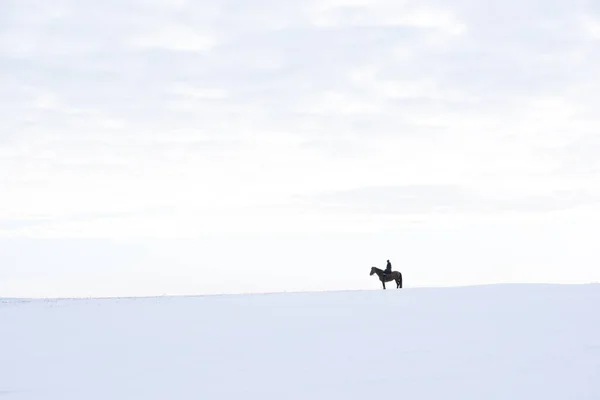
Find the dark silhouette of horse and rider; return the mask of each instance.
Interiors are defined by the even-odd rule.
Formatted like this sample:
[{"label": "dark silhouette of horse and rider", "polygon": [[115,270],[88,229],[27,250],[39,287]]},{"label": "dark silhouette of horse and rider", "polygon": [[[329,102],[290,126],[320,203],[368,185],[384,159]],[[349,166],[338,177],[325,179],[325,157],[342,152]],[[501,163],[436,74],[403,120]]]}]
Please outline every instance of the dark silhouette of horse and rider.
[{"label": "dark silhouette of horse and rider", "polygon": [[383,289],[387,289],[386,288],[385,282],[395,281],[397,285],[397,288],[402,288],[402,274],[398,271],[392,271],[392,265],[388,259],[385,270],[382,270],[378,268],[374,267],[371,268],[370,276],[377,274],[383,286]]}]

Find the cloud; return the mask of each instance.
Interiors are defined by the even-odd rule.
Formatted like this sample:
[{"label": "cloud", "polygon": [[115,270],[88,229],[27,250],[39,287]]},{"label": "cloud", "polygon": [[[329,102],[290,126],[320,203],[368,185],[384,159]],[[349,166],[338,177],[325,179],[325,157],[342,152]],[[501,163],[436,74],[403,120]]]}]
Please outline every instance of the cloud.
[{"label": "cloud", "polygon": [[64,224],[79,223],[83,222],[88,223],[96,221],[116,220],[125,218],[140,217],[154,217],[168,214],[173,210],[159,209],[154,210],[141,210],[104,213],[71,214],[60,217],[32,216],[28,218],[18,219],[0,219],[0,233],[9,233],[12,231],[17,231],[30,228],[53,228]]},{"label": "cloud", "polygon": [[[539,210],[575,207],[579,196],[586,205],[599,194],[589,182],[600,181],[597,148],[600,57],[597,50],[598,8],[593,4],[573,4],[562,1],[505,2],[485,5],[468,0],[449,3],[437,1],[340,0],[291,3],[268,0],[251,3],[223,1],[108,1],[98,4],[66,0],[50,6],[32,1],[7,1],[0,16],[0,116],[3,122],[0,138],[0,181],[6,194],[0,201],[3,217],[12,221],[40,213],[57,216],[73,213],[112,212],[120,202],[139,208],[167,206],[195,213],[198,204],[204,213],[228,203],[229,207],[292,202],[296,196],[373,211],[367,193],[341,198],[318,195],[368,187],[396,188],[375,196],[395,198],[401,207],[375,200],[375,209],[420,211],[442,208],[457,210]],[[46,202],[35,201],[44,192]]]},{"label": "cloud", "polygon": [[313,22],[316,26],[329,28],[352,27],[407,27],[421,29],[430,29],[453,35],[463,34],[466,30],[466,26],[449,11],[438,8],[420,8],[400,2],[391,2],[375,7],[368,3],[332,6],[323,2],[323,7],[315,14]]},{"label": "cloud", "polygon": [[600,40],[600,19],[598,16],[584,15],[580,18],[583,24],[584,31],[588,34],[591,39],[596,40]]},{"label": "cloud", "polygon": [[164,49],[173,51],[192,52],[205,52],[210,50],[218,44],[217,40],[209,35],[200,34],[190,27],[181,25],[175,25],[171,26],[164,26],[147,32],[134,35],[126,40],[126,44],[136,49]]},{"label": "cloud", "polygon": [[542,195],[521,196],[510,193],[497,193],[493,196],[481,193],[476,190],[456,185],[412,185],[408,186],[382,187],[372,187],[321,194],[312,198],[317,207],[330,209],[334,211],[347,211],[351,210],[378,214],[407,215],[414,215],[443,213],[482,213],[515,212],[532,213],[573,209],[581,206],[600,205],[600,193],[564,191],[556,191]]}]

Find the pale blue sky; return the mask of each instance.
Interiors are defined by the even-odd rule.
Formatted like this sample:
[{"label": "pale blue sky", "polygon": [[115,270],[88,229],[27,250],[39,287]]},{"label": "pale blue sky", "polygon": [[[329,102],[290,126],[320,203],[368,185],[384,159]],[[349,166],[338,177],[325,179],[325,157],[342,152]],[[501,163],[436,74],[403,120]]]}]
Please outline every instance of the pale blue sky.
[{"label": "pale blue sky", "polygon": [[600,2],[535,0],[527,2],[341,0],[296,2],[268,1],[53,1],[5,0],[0,9],[0,296],[100,296],[380,288],[368,272],[371,265],[384,266],[386,258],[405,274],[406,286],[451,285],[504,282],[591,282],[600,280],[599,256],[594,239],[600,234],[600,78]]}]

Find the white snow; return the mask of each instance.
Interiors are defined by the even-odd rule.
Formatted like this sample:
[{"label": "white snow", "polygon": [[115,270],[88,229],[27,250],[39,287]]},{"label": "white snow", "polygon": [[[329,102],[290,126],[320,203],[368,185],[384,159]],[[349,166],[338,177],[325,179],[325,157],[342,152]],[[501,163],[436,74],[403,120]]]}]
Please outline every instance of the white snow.
[{"label": "white snow", "polygon": [[387,398],[407,399],[508,400],[600,400],[600,284],[582,285],[498,285],[474,287],[223,296],[64,300],[0,300],[0,396],[3,400],[182,399],[364,399]]}]

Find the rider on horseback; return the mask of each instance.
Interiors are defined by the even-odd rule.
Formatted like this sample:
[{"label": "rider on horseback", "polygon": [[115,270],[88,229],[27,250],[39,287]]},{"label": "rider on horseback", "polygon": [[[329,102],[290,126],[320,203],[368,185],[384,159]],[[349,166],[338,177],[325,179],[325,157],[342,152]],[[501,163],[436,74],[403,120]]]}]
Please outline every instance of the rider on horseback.
[{"label": "rider on horseback", "polygon": [[392,268],[391,264],[389,260],[387,260],[387,263],[386,268],[384,272],[385,275],[387,275],[391,274],[392,270]]}]

